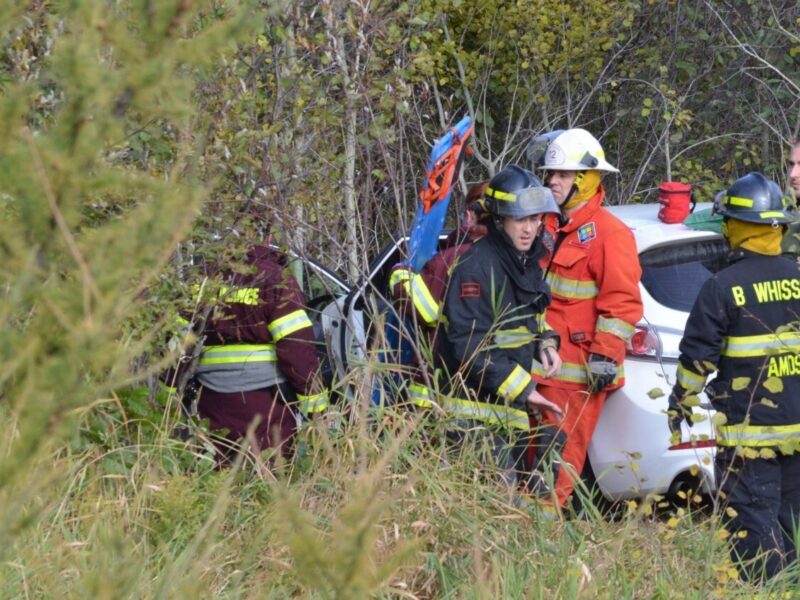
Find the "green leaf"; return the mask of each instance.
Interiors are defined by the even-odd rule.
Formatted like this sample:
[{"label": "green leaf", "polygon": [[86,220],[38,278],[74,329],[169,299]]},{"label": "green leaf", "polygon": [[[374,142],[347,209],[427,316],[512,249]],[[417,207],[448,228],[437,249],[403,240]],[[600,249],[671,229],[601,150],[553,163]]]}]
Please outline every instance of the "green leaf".
[{"label": "green leaf", "polygon": [[738,377],[733,379],[731,386],[732,391],[740,391],[746,389],[749,385],[752,379],[748,377]]},{"label": "green leaf", "polygon": [[770,399],[766,398],[761,398],[760,400],[760,404],[767,407],[772,408],[778,408],[778,406],[775,402]]},{"label": "green leaf", "polygon": [[784,390],[784,385],[782,379],[778,377],[771,377],[764,381],[762,385],[768,390],[772,393],[778,394]]},{"label": "green leaf", "polygon": [[716,412],[711,418],[711,423],[716,427],[720,427],[725,425],[728,421],[727,416],[722,412]]},{"label": "green leaf", "polygon": [[657,387],[652,389],[646,394],[652,399],[656,399],[664,396],[665,394],[662,390],[662,389]]},{"label": "green leaf", "polygon": [[685,396],[681,403],[684,407],[694,407],[700,405],[700,397],[694,394],[690,394]]}]

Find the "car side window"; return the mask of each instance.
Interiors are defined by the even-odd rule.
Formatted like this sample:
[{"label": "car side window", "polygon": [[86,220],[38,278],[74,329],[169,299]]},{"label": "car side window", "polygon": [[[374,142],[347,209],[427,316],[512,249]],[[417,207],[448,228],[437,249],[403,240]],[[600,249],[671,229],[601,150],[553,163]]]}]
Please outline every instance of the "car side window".
[{"label": "car side window", "polygon": [[639,257],[642,268],[642,284],[651,296],[659,303],[669,308],[687,312],[691,310],[698,292],[707,279],[726,266],[729,247],[723,238],[689,242],[682,241],[678,244],[663,246],[643,252]]},{"label": "car side window", "polygon": [[312,262],[295,257],[291,257],[289,262],[288,269],[294,276],[300,286],[307,303],[313,307],[320,301],[330,301],[334,298],[343,295],[346,291],[330,277],[325,273],[315,268]]}]

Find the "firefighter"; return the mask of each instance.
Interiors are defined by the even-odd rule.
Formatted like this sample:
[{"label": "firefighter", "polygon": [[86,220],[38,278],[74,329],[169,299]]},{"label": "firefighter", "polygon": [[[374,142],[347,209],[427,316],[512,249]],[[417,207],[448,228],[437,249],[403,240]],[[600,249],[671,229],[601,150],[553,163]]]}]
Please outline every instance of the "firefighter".
[{"label": "firefighter", "polygon": [[604,172],[619,172],[607,161],[600,143],[585,129],[569,129],[552,135],[544,153],[535,166],[544,170],[545,180],[560,208],[560,213],[544,223],[553,240],[551,251],[542,262],[553,299],[548,310],[548,323],[561,337],[561,355],[563,363],[557,376],[547,379],[541,370],[535,371],[541,394],[563,410],[564,418],[561,425],[566,436],[555,492],[558,504],[564,506],[584,466],[589,444],[608,393],[624,384],[623,363],[626,345],[643,313],[639,284],[641,273],[635,241],[630,229],[603,207],[605,191],[600,180]]},{"label": "firefighter", "polygon": [[723,216],[723,232],[731,247],[730,265],[710,278],[700,290],[690,314],[681,343],[677,380],[669,399],[669,425],[675,441],[679,438],[683,420],[692,420],[692,408],[709,375],[718,373],[705,389],[720,416],[716,417],[716,476],[722,499],[728,503],[726,514],[732,542],[731,554],[744,578],[771,577],[797,557],[793,534],[800,521],[800,340],[800,272],[795,262],[780,255],[782,231],[791,220],[778,185],[759,173],[748,173],[716,197],[714,210]]},{"label": "firefighter", "polygon": [[486,236],[475,242],[455,263],[446,289],[443,307],[444,327],[440,329],[440,357],[452,381],[465,381],[465,390],[453,385],[452,396],[442,399],[444,409],[455,417],[470,424],[479,421],[485,428],[476,428],[488,433],[494,461],[509,486],[533,485],[525,462],[529,428],[528,411],[551,411],[558,415],[559,409],[539,394],[530,373],[534,359],[539,359],[552,374],[559,368],[558,336],[545,326],[544,315],[550,297],[538,262],[544,250],[539,234],[542,215],[558,211],[551,193],[532,173],[512,164],[492,178],[485,194],[485,209],[492,215]]},{"label": "firefighter", "polygon": [[220,290],[220,305],[206,324],[204,345],[194,374],[201,386],[197,406],[198,413],[209,420],[211,429],[222,432],[219,447],[221,460],[228,458],[253,424],[255,452],[277,447],[286,458],[291,455],[292,441],[297,429],[296,411],[308,417],[327,409],[328,395],[319,380],[319,369],[312,323],[307,313],[302,292],[293,276],[287,270],[287,256],[266,246],[256,246],[247,255],[245,262],[250,272],[238,272],[230,276],[230,285]]},{"label": "firefighter", "polygon": [[[390,278],[390,288],[395,305],[408,330],[419,335],[413,335],[403,332],[405,337],[411,337],[422,344],[427,351],[434,352],[436,347],[436,332],[440,322],[441,303],[444,295],[450,268],[458,258],[478,239],[484,236],[487,230],[482,198],[489,182],[484,181],[470,186],[466,197],[462,226],[450,232],[441,249],[424,265],[419,274],[413,273],[406,263],[400,263],[393,268]],[[413,364],[413,379],[408,386],[409,400],[418,407],[427,408],[431,406],[431,372],[424,367],[427,363],[425,356],[411,357],[399,362]],[[408,355],[421,354],[422,348],[418,347],[405,350]]]},{"label": "firefighter", "polygon": [[793,222],[789,224],[782,243],[782,253],[797,260],[800,260],[800,219],[798,219],[798,209],[800,209],[800,139],[794,142],[791,149],[787,167],[787,177],[794,199],[792,210],[794,218]]}]

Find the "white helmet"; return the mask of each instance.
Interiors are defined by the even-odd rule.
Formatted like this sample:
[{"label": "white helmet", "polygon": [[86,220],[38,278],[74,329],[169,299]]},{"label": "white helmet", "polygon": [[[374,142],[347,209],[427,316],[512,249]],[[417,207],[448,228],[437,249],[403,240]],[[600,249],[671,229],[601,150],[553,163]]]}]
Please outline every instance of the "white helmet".
[{"label": "white helmet", "polygon": [[577,171],[596,170],[612,172],[620,171],[605,160],[605,152],[596,138],[586,130],[579,128],[573,128],[565,131],[556,137],[547,148],[541,168],[545,170]]}]

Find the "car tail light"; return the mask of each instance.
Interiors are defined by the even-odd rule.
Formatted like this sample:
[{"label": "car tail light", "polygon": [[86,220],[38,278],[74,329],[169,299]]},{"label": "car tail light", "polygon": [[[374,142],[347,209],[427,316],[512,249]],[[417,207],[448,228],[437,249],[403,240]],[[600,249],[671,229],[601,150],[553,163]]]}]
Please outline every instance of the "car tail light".
[{"label": "car tail light", "polygon": [[678,450],[691,449],[712,448],[717,446],[715,439],[709,439],[703,440],[690,441],[677,444],[669,446],[667,450]]},{"label": "car tail light", "polygon": [[651,357],[655,358],[659,356],[661,343],[658,334],[650,326],[637,325],[634,333],[629,340],[627,344],[627,355],[637,357]]}]

